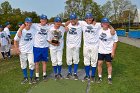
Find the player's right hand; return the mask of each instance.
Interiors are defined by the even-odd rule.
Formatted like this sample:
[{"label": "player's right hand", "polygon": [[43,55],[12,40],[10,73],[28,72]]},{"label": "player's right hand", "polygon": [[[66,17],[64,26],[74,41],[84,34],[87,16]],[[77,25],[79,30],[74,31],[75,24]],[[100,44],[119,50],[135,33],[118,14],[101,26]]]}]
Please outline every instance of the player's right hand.
[{"label": "player's right hand", "polygon": [[19,48],[15,48],[16,53],[19,54],[20,54],[20,52]]},{"label": "player's right hand", "polygon": [[65,27],[65,31],[68,32],[69,30],[69,28],[67,27]]},{"label": "player's right hand", "polygon": [[20,27],[21,31],[22,30],[25,28],[25,24],[22,24]]},{"label": "player's right hand", "polygon": [[54,43],[50,43],[54,46],[59,46],[59,42],[58,44]]}]

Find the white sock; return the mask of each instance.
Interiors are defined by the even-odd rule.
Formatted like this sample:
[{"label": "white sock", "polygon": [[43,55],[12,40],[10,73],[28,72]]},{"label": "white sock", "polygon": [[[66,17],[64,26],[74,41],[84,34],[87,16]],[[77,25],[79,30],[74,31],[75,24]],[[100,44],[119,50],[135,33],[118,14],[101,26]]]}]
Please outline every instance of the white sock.
[{"label": "white sock", "polygon": [[108,75],[108,78],[111,78],[111,75]]},{"label": "white sock", "polygon": [[43,72],[43,76],[46,76],[46,72]]},{"label": "white sock", "polygon": [[36,77],[39,77],[39,73],[36,73]]},{"label": "white sock", "polygon": [[99,75],[100,78],[102,78],[102,75]]}]

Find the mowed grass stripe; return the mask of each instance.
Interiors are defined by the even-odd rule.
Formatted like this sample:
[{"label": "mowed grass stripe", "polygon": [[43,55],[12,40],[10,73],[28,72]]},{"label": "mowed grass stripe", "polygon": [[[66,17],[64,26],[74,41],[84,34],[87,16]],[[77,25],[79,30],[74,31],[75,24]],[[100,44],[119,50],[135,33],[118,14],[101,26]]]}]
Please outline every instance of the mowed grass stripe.
[{"label": "mowed grass stripe", "polygon": [[46,82],[42,82],[40,83],[29,91],[28,93],[86,93],[86,87],[87,83],[85,83],[87,82],[83,83],[80,81],[68,80],[62,79],[64,80],[57,80],[55,81],[54,79],[50,79]]}]

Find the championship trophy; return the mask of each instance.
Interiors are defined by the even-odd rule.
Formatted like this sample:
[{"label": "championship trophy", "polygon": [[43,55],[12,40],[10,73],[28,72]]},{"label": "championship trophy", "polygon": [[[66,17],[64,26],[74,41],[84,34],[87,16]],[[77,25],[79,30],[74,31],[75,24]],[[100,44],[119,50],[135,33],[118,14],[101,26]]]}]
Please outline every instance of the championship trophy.
[{"label": "championship trophy", "polygon": [[52,43],[59,44],[59,40],[61,37],[61,32],[57,30],[56,30],[52,32],[53,36],[52,41]]}]

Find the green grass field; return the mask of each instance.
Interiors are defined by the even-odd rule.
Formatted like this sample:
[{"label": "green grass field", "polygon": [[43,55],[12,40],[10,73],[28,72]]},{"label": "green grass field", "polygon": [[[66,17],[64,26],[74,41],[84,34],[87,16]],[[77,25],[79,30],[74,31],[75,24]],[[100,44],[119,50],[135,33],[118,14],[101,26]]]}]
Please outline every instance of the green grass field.
[{"label": "green grass field", "polygon": [[[121,43],[118,43],[118,47],[117,49],[116,56],[113,62],[113,83],[112,85],[108,85],[107,82],[107,74],[106,65],[103,66],[103,80],[102,84],[91,83],[90,88],[90,92],[88,93],[140,93],[140,48],[138,48]],[[19,59],[18,56],[14,56],[9,60],[0,60],[0,93],[45,93],[86,93],[86,89],[87,83],[82,83],[81,81],[67,80],[63,80],[55,81],[51,79],[49,81],[45,82],[43,82],[43,81],[38,84],[34,85],[24,84],[26,85],[21,85],[20,83],[22,79],[22,73],[20,67]],[[47,68],[47,73],[51,73],[52,71],[51,62],[49,62]],[[81,51],[81,55],[80,65],[79,67],[83,69],[83,64],[82,53]],[[63,62],[64,62],[63,68],[67,67],[66,66],[65,55],[65,49],[64,52]]]}]

